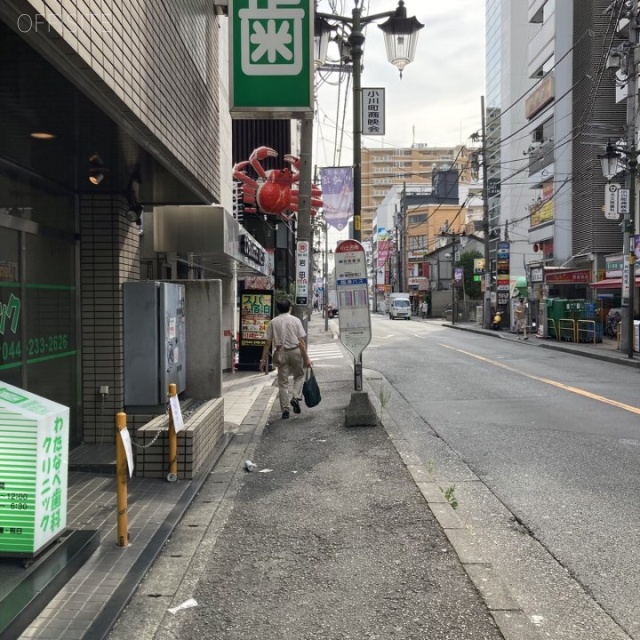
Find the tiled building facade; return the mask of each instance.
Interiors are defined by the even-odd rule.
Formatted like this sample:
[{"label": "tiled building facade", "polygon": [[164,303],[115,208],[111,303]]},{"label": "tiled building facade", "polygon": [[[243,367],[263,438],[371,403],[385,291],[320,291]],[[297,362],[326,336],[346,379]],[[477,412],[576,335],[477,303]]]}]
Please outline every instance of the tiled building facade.
[{"label": "tiled building facade", "polygon": [[[218,204],[231,211],[231,123],[228,110],[226,19],[217,15],[213,4],[198,0],[77,2],[8,0],[0,5],[0,238],[0,303],[18,306],[22,317],[0,336],[5,355],[0,363],[0,380],[37,393],[71,407],[71,444],[112,442],[114,414],[123,408],[122,283],[141,278],[186,278],[187,270],[175,255],[155,255],[141,272],[141,245],[156,206]],[[201,271],[199,277],[230,279],[228,263],[225,272]],[[236,291],[228,283],[222,287],[233,308]],[[30,353],[26,345],[42,345],[42,351]],[[100,387],[108,387],[108,395],[99,394]]]}]

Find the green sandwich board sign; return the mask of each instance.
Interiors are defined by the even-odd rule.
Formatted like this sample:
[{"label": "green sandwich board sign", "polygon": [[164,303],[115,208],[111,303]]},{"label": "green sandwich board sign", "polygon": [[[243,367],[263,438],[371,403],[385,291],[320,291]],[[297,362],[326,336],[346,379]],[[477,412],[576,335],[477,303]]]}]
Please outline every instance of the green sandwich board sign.
[{"label": "green sandwich board sign", "polygon": [[313,111],[313,40],[314,0],[229,0],[231,89],[230,108],[232,117],[243,118],[257,117],[262,118],[275,117],[283,119],[300,117]]},{"label": "green sandwich board sign", "polygon": [[0,382],[0,555],[32,557],[58,537],[66,527],[67,515],[69,425],[69,408],[13,386]]}]

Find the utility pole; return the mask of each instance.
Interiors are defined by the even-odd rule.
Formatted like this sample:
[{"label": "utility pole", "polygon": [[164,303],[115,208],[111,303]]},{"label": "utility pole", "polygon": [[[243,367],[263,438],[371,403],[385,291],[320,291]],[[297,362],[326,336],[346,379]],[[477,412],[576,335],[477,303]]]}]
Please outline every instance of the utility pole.
[{"label": "utility pole", "polygon": [[490,232],[489,209],[488,177],[487,158],[486,129],[485,104],[485,99],[482,95],[481,103],[482,148],[481,146],[482,160],[483,182],[483,223],[484,237],[485,285],[483,311],[483,327],[490,330],[491,324],[491,285],[492,281],[491,277],[490,258]]},{"label": "utility pole", "polygon": [[623,260],[628,262],[629,283],[627,317],[626,322],[626,336],[621,336],[621,351],[626,347],[629,359],[634,357],[634,316],[636,283],[635,278],[635,254],[631,245],[634,239],[636,227],[636,184],[637,162],[637,133],[636,120],[638,116],[638,90],[637,67],[638,28],[637,21],[638,7],[637,0],[633,0],[629,25],[629,49],[627,69],[628,86],[627,109],[627,135],[628,161],[629,169],[627,179],[627,185],[629,189],[629,203],[628,212],[624,214],[623,241],[624,245],[623,254]]},{"label": "utility pole", "polygon": [[408,267],[407,269],[408,259],[407,232],[407,223],[408,209],[406,185],[406,181],[403,182],[402,204],[401,208],[402,224],[401,228],[402,236],[402,250],[401,257],[402,279],[403,286],[407,292],[409,292],[408,275]]},{"label": "utility pole", "polygon": [[[311,244],[311,202],[312,168],[313,124],[313,114],[306,114],[301,119],[300,159],[299,200],[297,227],[297,241],[307,241],[308,253],[307,258],[310,263],[312,259]],[[294,314],[302,320],[306,330],[306,318],[309,314],[311,275],[310,264],[307,264],[307,296],[306,303],[294,305]],[[300,275],[296,272],[296,281]]]}]

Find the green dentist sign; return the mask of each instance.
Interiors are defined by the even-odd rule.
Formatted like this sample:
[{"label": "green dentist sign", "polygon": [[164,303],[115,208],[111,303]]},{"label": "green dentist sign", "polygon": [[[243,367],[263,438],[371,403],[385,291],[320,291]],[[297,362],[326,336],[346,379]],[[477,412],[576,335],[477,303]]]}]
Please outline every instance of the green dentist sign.
[{"label": "green dentist sign", "polygon": [[10,555],[33,556],[59,536],[66,527],[67,512],[69,426],[69,408],[5,383],[0,383],[0,555]]},{"label": "green dentist sign", "polygon": [[230,21],[231,115],[240,118],[263,117],[294,118],[313,111],[313,0],[230,0],[229,13]]}]

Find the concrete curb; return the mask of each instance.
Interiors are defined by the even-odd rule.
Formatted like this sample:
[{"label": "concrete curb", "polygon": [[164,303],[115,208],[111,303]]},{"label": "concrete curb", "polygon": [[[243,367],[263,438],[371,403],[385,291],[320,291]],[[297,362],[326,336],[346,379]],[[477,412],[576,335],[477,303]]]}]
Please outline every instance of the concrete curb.
[{"label": "concrete curb", "polygon": [[405,446],[406,442],[393,418],[385,411],[369,380],[377,380],[389,384],[384,376],[378,372],[373,372],[371,378],[364,374],[364,385],[370,396],[379,420],[428,506],[454,550],[463,568],[478,592],[498,627],[506,640],[543,640],[534,624],[526,615],[501,579],[496,570],[486,558],[473,535],[460,519],[429,471],[412,450]]}]

